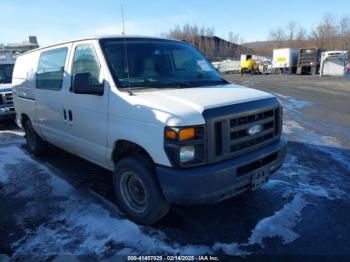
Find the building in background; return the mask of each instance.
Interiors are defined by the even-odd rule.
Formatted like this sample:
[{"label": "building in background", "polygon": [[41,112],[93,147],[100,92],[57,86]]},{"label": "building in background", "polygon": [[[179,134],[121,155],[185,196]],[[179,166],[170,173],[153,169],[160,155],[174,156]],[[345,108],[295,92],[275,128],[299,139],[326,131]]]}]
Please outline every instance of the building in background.
[{"label": "building in background", "polygon": [[29,41],[25,41],[21,43],[11,43],[4,45],[5,44],[0,45],[0,84],[7,84],[11,82],[13,69],[17,55],[31,50],[39,47],[38,43],[37,38],[36,36],[29,36]]},{"label": "building in background", "polygon": [[29,37],[28,41],[24,41],[21,43],[9,43],[5,45],[4,44],[0,44],[0,52],[10,52],[14,53],[18,52],[21,53],[26,52],[30,50],[35,49],[39,47],[38,43],[37,38],[36,36],[29,36]]}]

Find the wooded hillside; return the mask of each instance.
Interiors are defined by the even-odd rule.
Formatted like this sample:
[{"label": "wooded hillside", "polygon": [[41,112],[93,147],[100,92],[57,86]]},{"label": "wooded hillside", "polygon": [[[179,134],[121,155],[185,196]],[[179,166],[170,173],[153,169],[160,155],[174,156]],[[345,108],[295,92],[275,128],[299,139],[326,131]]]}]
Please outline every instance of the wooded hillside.
[{"label": "wooded hillside", "polygon": [[249,48],[245,47],[233,42],[225,40],[214,35],[215,31],[214,28],[199,28],[195,25],[186,24],[183,27],[177,26],[172,30],[164,35],[167,37],[182,40],[183,40],[191,44],[197,48],[201,52],[211,61],[221,60],[226,59],[240,59],[240,55],[243,53],[256,53]]}]

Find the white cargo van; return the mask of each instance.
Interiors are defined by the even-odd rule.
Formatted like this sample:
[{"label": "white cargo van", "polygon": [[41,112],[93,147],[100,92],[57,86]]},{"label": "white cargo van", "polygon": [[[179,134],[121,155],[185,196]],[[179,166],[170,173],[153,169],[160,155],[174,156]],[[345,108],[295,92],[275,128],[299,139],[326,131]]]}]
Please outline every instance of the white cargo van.
[{"label": "white cargo van", "polygon": [[211,64],[192,46],[182,41],[142,37],[107,37],[78,40],[31,51],[18,57],[13,74],[14,99],[18,123],[23,126],[30,152],[37,155],[45,155],[49,142],[114,172],[114,187],[118,204],[131,219],[144,224],[153,224],[167,213],[170,203],[189,205],[217,202],[248,190],[256,188],[267,181],[270,175],[280,167],[286,154],[286,141],[281,138],[282,110],[280,103],[273,95],[260,91],[231,84],[224,80]]}]

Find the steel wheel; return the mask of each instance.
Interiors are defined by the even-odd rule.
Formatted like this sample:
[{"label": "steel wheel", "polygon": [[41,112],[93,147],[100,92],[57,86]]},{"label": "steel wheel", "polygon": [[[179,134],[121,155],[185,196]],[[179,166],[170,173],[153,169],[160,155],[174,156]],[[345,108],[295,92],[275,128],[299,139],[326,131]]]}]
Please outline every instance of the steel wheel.
[{"label": "steel wheel", "polygon": [[135,212],[140,213],[144,212],[146,208],[148,196],[144,185],[137,175],[130,171],[125,171],[121,176],[120,190],[121,192],[125,202],[128,206],[131,209]]}]

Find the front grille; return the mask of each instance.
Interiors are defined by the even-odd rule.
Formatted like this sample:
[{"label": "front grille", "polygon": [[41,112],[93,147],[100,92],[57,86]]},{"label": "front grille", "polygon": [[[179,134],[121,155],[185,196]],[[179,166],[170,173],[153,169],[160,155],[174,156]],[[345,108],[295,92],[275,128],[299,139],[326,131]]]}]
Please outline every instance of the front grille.
[{"label": "front grille", "polygon": [[[251,151],[256,150],[278,139],[281,134],[281,109],[280,105],[276,99],[267,99],[265,100],[251,102],[239,105],[230,106],[225,116],[219,116],[212,119],[208,118],[209,125],[208,126],[208,153],[209,151],[208,161],[212,163],[227,159],[236,157]],[[259,125],[261,131],[255,134],[249,134],[248,131],[251,127]],[[207,116],[211,114],[203,114]]]},{"label": "front grille", "polygon": [[5,105],[12,105],[13,103],[13,97],[12,93],[7,93],[3,94],[3,101]]},{"label": "front grille", "polygon": [[[240,153],[240,152],[250,148],[274,139],[274,137],[279,134],[276,131],[276,117],[279,113],[279,108],[267,110],[252,114],[236,118],[233,118],[217,122],[215,125],[216,130],[221,130],[216,134],[219,143],[216,147],[216,157],[228,153],[224,150],[225,144],[229,144],[228,152],[229,154],[233,156]],[[262,128],[261,132],[257,134],[252,136],[248,134],[248,129],[257,124],[261,124]],[[227,130],[223,135],[222,130],[227,129]],[[228,128],[222,127],[228,124]]]}]

